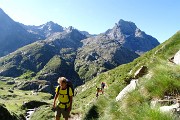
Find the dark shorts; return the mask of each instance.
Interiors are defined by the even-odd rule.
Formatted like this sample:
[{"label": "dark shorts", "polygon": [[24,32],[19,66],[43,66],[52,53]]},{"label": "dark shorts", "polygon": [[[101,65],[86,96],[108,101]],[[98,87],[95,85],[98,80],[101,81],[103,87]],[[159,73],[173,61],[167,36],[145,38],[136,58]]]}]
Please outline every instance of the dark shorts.
[{"label": "dark shorts", "polygon": [[66,108],[66,111],[65,108],[56,107],[56,116],[57,116],[61,117],[61,113],[63,116],[63,118],[68,118],[69,116],[69,112]]}]

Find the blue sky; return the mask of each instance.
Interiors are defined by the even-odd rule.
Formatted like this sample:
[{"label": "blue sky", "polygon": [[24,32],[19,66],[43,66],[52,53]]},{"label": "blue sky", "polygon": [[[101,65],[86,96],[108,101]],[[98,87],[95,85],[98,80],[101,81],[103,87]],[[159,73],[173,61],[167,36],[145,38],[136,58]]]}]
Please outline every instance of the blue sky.
[{"label": "blue sky", "polygon": [[162,43],[169,38],[179,30],[180,30],[180,0],[0,0],[0,7],[14,20],[22,23],[28,25],[40,25],[45,23],[49,21],[52,21],[64,27],[72,26],[78,29],[87,31],[92,34],[96,34],[104,32],[108,29],[111,28],[121,19],[128,21],[134,22],[138,28],[150,35],[158,39],[158,41]]}]

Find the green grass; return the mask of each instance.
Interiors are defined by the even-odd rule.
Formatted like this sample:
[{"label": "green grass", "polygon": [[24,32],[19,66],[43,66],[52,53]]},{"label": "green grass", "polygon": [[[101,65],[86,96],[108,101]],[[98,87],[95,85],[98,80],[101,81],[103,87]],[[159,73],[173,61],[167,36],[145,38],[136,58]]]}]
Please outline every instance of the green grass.
[{"label": "green grass", "polygon": [[53,116],[55,116],[53,111],[51,110],[51,106],[42,106],[38,108],[37,112],[35,112],[31,118],[31,120],[54,120],[55,117]]},{"label": "green grass", "polygon": [[33,78],[35,75],[36,74],[32,71],[28,70],[26,72],[22,74],[19,78],[24,79],[29,79],[29,80]]},{"label": "green grass", "polygon": [[[161,65],[157,65],[154,69],[153,67],[154,73],[158,73],[159,74],[154,74],[151,80],[148,81],[145,85],[145,86],[149,92],[152,96],[158,96],[162,98],[164,95],[168,93],[169,95],[175,93],[173,92],[177,92],[180,91],[180,67],[172,64],[171,66],[167,64],[159,64]],[[157,88],[159,89],[154,89]]]},{"label": "green grass", "polygon": [[[16,88],[12,90],[12,89],[14,85],[8,85],[7,82],[8,81],[12,81],[14,79],[12,78],[3,78],[1,77],[0,79],[3,80],[1,79],[6,79],[7,81],[0,81],[0,103],[5,105],[8,110],[13,114],[16,114],[18,116],[23,114],[24,116],[26,111],[21,108],[23,104],[23,102],[28,102],[34,100],[41,101],[45,101],[49,103],[52,103],[52,101],[48,99],[52,98],[50,94],[44,93],[39,92],[38,95],[32,95],[31,91],[24,91],[16,89]],[[9,92],[10,88],[13,92]]]}]

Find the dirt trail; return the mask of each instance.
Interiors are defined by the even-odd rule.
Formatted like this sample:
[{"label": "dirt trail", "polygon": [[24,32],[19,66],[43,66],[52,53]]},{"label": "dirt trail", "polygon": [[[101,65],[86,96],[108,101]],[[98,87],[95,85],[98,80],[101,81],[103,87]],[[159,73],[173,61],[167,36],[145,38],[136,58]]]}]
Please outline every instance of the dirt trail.
[{"label": "dirt trail", "polygon": [[67,119],[69,120],[81,120],[82,118],[80,117],[83,117],[79,114],[78,113],[74,114],[71,114],[70,118]]}]

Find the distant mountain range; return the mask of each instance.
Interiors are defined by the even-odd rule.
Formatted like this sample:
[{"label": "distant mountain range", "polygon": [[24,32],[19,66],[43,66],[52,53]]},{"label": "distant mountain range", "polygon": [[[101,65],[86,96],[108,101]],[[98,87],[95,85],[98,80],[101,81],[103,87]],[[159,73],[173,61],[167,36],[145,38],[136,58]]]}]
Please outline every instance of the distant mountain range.
[{"label": "distant mountain range", "polygon": [[96,76],[100,73],[114,68],[119,65],[127,63],[132,61],[140,55],[145,52],[150,50],[159,45],[158,40],[147,34],[139,29],[134,23],[122,20],[122,19],[112,28],[103,33],[96,35],[92,35],[85,31],[80,31],[72,27],[65,28],[51,21],[39,26],[29,26],[18,23],[14,21],[0,9],[0,30],[0,56],[5,56],[0,58],[0,75],[3,76],[17,77],[28,78],[41,79],[50,81],[55,84],[56,80],[59,76],[65,76],[70,79],[72,79],[75,84],[79,85],[86,81],[91,79]]},{"label": "distant mountain range", "polygon": [[49,37],[51,35],[56,32],[63,32],[64,30],[65,29],[61,26],[51,21],[49,22],[48,22],[45,24],[39,26],[35,26],[25,25],[20,23],[20,25],[23,25],[21,26],[27,30],[27,31],[31,33],[40,35],[44,37],[45,38]]}]

